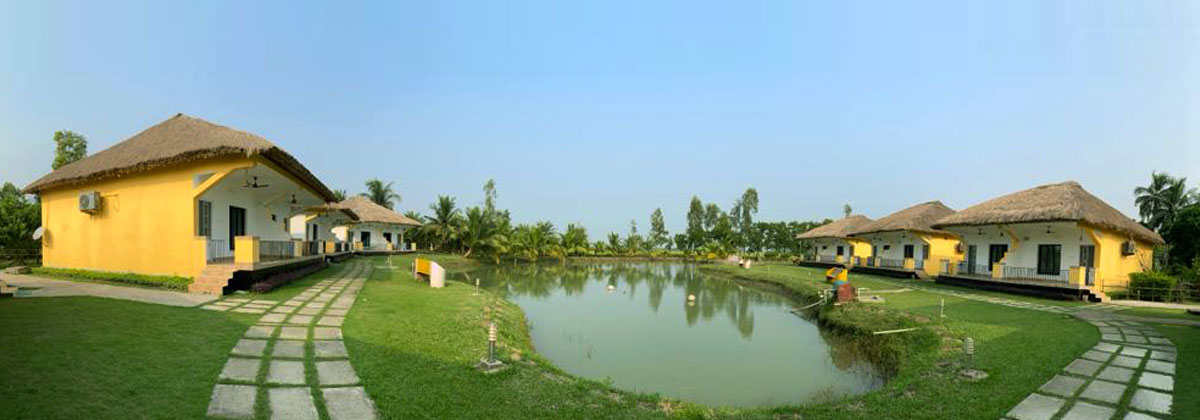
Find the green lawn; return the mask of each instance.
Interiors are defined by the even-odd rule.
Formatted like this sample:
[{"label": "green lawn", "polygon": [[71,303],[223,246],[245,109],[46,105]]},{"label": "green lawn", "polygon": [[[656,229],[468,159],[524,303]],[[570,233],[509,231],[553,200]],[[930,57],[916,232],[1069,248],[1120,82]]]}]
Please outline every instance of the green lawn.
[{"label": "green lawn", "polygon": [[1200,316],[1187,313],[1186,310],[1178,309],[1138,307],[1129,307],[1131,308],[1121,310],[1115,313],[1122,315],[1162,318],[1172,318],[1200,322]]}]

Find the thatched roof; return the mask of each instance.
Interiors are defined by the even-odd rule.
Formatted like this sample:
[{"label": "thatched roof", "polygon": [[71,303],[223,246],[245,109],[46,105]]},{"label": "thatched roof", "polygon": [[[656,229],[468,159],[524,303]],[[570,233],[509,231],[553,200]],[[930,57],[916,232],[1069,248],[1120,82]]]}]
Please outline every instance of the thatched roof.
[{"label": "thatched roof", "polygon": [[1126,234],[1142,241],[1157,244],[1164,243],[1163,239],[1156,233],[1148,229],[1083,189],[1077,182],[1070,181],[1061,183],[1045,185],[1013,193],[986,201],[939,220],[934,226],[992,225],[999,224],[1068,221],[1078,222]]},{"label": "thatched roof", "polygon": [[362,196],[353,196],[335,205],[342,208],[346,208],[357,214],[360,222],[367,222],[395,224],[414,226],[421,226],[421,223],[385,207],[381,206]]},{"label": "thatched roof", "polygon": [[310,213],[321,214],[336,212],[340,212],[348,216],[353,221],[359,221],[360,219],[358,215],[351,209],[346,207],[341,206],[337,203],[328,203],[320,205],[311,206],[305,210]]},{"label": "thatched roof", "polygon": [[33,182],[23,190],[27,193],[35,193],[45,190],[111,178],[120,177],[182,163],[227,156],[262,156],[297,178],[324,200],[335,201],[333,193],[295,158],[279,147],[262,137],[181,114],[176,115],[139,133],[128,139],[90,156],[62,167]]},{"label": "thatched roof", "polygon": [[861,215],[851,215],[851,216],[814,228],[798,235],[797,239],[837,238],[843,239],[854,233],[859,228],[871,222],[871,219]]},{"label": "thatched roof", "polygon": [[939,201],[932,201],[913,206],[899,211],[880,219],[862,226],[855,233],[856,235],[872,233],[895,231],[907,231],[945,233],[937,230],[932,226],[933,223],[955,212]]}]

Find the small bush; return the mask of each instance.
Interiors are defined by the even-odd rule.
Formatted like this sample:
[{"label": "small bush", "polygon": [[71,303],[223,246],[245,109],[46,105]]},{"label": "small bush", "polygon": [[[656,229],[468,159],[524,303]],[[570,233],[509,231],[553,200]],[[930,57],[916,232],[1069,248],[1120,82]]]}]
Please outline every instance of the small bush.
[{"label": "small bush", "polygon": [[1152,272],[1130,273],[1129,294],[1141,300],[1162,301],[1173,300],[1177,279],[1163,272],[1151,271]]},{"label": "small bush", "polygon": [[193,278],[174,276],[156,276],[127,273],[92,271],[88,270],[39,267],[33,267],[32,272],[39,275],[119,283],[130,284],[186,291],[188,286],[192,283]]}]

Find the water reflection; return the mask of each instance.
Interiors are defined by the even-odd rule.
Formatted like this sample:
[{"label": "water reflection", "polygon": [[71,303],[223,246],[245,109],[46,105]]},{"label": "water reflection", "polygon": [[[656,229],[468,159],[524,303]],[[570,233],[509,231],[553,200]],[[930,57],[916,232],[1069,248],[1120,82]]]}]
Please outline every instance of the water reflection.
[{"label": "water reflection", "polygon": [[468,273],[471,279],[480,278],[481,285],[521,305],[530,322],[533,339],[538,351],[568,372],[595,379],[610,379],[617,387],[653,392],[715,405],[759,405],[797,403],[862,392],[878,387],[883,382],[853,346],[819,330],[815,325],[790,313],[793,304],[783,297],[721,279],[709,278],[691,265],[675,263],[574,263],[566,264],[525,264],[488,267]]},{"label": "water reflection", "polygon": [[750,339],[754,331],[754,316],[750,305],[766,304],[783,306],[790,304],[786,299],[726,281],[708,281],[691,265],[673,264],[619,263],[593,264],[573,263],[569,264],[524,264],[508,266],[494,266],[474,271],[468,276],[480,279],[482,287],[495,291],[508,298],[519,297],[548,298],[557,290],[568,296],[582,295],[590,283],[594,283],[607,291],[609,285],[614,286],[615,292],[636,301],[644,283],[646,301],[650,309],[658,313],[666,288],[670,285],[683,289],[685,293],[696,297],[694,302],[684,300],[680,302],[686,315],[686,323],[690,326],[702,319],[709,320],[723,312],[744,339]]}]

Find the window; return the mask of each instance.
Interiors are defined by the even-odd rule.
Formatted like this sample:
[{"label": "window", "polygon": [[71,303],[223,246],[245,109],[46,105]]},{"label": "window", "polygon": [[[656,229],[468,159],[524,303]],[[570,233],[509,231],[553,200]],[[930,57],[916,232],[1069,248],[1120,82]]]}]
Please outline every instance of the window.
[{"label": "window", "polygon": [[1037,273],[1045,275],[1056,275],[1060,274],[1061,245],[1055,244],[1044,244],[1038,246],[1038,250]]},{"label": "window", "polygon": [[290,226],[290,218],[285,218],[284,220],[283,227],[285,232],[289,232],[291,231]]},{"label": "window", "polygon": [[844,246],[837,246],[836,253],[836,255],[843,255],[844,251]]},{"label": "window", "polygon": [[922,248],[922,259],[930,259],[931,256],[930,245],[923,245]]},{"label": "window", "polygon": [[904,257],[905,259],[914,258],[914,246],[912,245],[904,245],[903,252]]},{"label": "window", "polygon": [[207,237],[212,237],[212,202],[201,200],[198,203],[198,236]]}]

